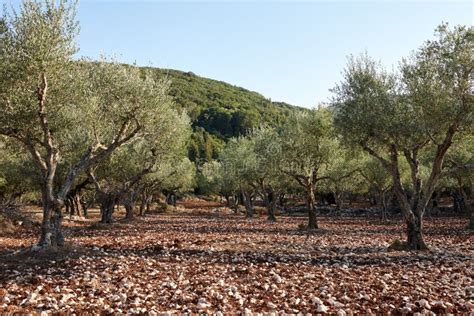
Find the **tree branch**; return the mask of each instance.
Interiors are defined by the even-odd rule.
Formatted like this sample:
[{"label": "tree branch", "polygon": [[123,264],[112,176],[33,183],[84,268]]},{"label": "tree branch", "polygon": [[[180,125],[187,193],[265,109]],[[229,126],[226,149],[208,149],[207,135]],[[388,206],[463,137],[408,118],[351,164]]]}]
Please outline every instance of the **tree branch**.
[{"label": "tree branch", "polygon": [[366,142],[360,142],[359,144],[361,145],[364,150],[377,159],[378,159],[387,170],[390,170],[390,162],[382,157],[374,150],[368,146]]}]

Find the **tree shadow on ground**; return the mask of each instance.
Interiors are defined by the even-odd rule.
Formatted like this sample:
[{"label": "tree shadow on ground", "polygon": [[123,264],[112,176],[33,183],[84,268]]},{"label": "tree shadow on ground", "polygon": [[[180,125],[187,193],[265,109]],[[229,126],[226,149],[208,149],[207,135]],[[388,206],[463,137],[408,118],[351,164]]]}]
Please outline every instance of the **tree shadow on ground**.
[{"label": "tree shadow on ground", "polygon": [[[382,266],[394,264],[401,265],[423,263],[438,264],[456,260],[461,261],[473,260],[472,256],[451,251],[423,252],[388,252],[386,248],[367,245],[355,246],[336,245],[322,246],[312,242],[308,237],[322,235],[342,237],[377,234],[398,234],[402,231],[400,227],[365,226],[362,220],[341,219],[341,224],[337,220],[329,221],[328,229],[323,229],[310,233],[298,230],[297,224],[304,220],[282,220],[284,225],[266,222],[262,219],[246,220],[236,216],[192,216],[174,215],[163,217],[152,217],[131,222],[115,222],[111,225],[102,224],[95,227],[70,227],[66,229],[67,238],[81,237],[85,235],[92,238],[105,237],[113,244],[107,245],[94,245],[90,243],[84,246],[70,244],[65,247],[36,253],[23,253],[7,256],[0,252],[0,281],[17,278],[18,274],[7,274],[7,270],[15,270],[22,273],[61,267],[62,275],[66,276],[81,257],[92,256],[98,260],[121,256],[135,256],[177,262],[185,260],[203,259],[202,264],[210,263],[231,264],[271,264],[294,263],[318,266],[341,267]],[[220,234],[224,237],[232,239],[236,235],[257,234],[267,235],[302,236],[294,245],[306,245],[298,251],[288,251],[284,244],[273,252],[265,250],[212,250],[187,248],[176,245],[167,249],[159,244],[141,247],[129,246],[119,243],[113,245],[115,236],[132,238],[146,233],[156,233],[160,234],[175,233],[197,234],[207,239],[208,234]],[[426,229],[426,235],[436,235],[440,236],[456,234],[464,237],[469,235],[460,227],[437,227],[432,225]],[[14,233],[10,238],[25,238],[25,234],[31,235],[31,232]],[[332,229],[331,226],[340,225],[347,226],[342,229]],[[213,245],[209,240],[205,239],[202,245]],[[18,247],[8,251],[19,250],[24,248]],[[224,223],[228,226],[218,226]],[[99,250],[96,246],[103,248]]]},{"label": "tree shadow on ground", "polygon": [[228,264],[232,265],[265,264],[275,265],[282,264],[303,264],[317,266],[344,268],[348,269],[367,266],[371,267],[376,266],[402,265],[423,263],[434,264],[446,263],[448,261],[472,261],[474,257],[465,254],[453,252],[388,252],[384,247],[356,246],[357,247],[339,246],[316,247],[314,251],[306,252],[284,252],[221,250],[213,251],[198,249],[178,248],[168,249],[160,245],[153,245],[140,248],[132,248],[122,247],[116,248],[107,246],[100,248],[93,246],[82,246],[69,244],[64,247],[50,249],[34,253],[21,251],[17,254],[0,256],[0,264],[3,268],[0,272],[0,282],[16,279],[26,273],[27,277],[20,277],[20,282],[32,284],[40,281],[35,278],[37,273],[48,274],[49,268],[54,267],[55,274],[65,277],[69,275],[76,264],[83,264],[76,261],[83,257],[92,257],[99,261],[105,258],[106,265],[109,258],[116,258],[120,256],[131,256],[143,258],[152,258],[178,264],[183,261],[194,260],[199,260],[201,264]]}]

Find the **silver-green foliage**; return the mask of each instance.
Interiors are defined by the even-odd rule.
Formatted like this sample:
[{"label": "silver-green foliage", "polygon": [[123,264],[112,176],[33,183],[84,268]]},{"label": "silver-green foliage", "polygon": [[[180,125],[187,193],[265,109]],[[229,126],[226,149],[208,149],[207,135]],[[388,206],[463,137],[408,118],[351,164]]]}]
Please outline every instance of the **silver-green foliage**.
[{"label": "silver-green foliage", "polygon": [[[391,174],[394,190],[406,219],[409,232],[408,244],[411,249],[426,248],[422,235],[422,219],[427,205],[441,176],[444,159],[456,136],[473,132],[474,98],[471,92],[471,78],[474,67],[474,29],[461,26],[451,29],[446,25],[441,25],[437,30],[437,40],[427,42],[409,59],[403,61],[400,68],[400,75],[389,73],[366,55],[356,58],[351,58],[344,73],[344,79],[334,90],[335,125],[347,142],[360,145],[365,151],[375,157]],[[402,183],[400,167],[402,160],[406,160],[410,169],[412,194],[410,199],[406,195],[407,187]],[[426,156],[433,154],[425,167],[421,165],[422,157]]]}]

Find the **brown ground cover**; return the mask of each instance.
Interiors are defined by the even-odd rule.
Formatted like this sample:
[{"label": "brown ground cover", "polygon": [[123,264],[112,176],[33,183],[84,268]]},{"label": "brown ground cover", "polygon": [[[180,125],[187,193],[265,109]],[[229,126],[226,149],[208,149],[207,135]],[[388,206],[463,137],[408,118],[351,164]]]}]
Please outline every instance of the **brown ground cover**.
[{"label": "brown ground cover", "polygon": [[190,203],[179,212],[151,215],[128,222],[119,221],[109,226],[92,225],[96,218],[66,223],[66,236],[70,244],[65,249],[48,251],[33,255],[4,255],[34,243],[37,231],[23,228],[12,234],[1,234],[0,242],[0,312],[48,311],[121,313],[200,312],[229,314],[242,312],[329,313],[349,314],[361,312],[407,314],[418,312],[453,313],[468,313],[474,310],[473,262],[474,254],[473,235],[465,229],[466,220],[453,218],[433,218],[426,221],[426,238],[431,247],[431,252],[408,252],[386,251],[389,244],[404,233],[400,220],[385,224],[366,218],[320,218],[321,230],[311,234],[298,230],[298,226],[307,220],[303,217],[279,217],[276,223],[267,222],[264,217],[247,220],[241,216],[213,210],[214,205],[197,209],[198,205]]}]

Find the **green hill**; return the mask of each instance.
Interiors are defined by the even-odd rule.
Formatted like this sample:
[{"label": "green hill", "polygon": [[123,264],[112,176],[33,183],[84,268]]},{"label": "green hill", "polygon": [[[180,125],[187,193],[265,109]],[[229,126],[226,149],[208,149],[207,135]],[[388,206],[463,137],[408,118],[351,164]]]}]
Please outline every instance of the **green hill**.
[{"label": "green hill", "polygon": [[273,102],[258,93],[220,81],[200,77],[193,73],[167,69],[151,68],[159,77],[166,76],[171,80],[170,94],[175,98],[177,106],[186,110],[191,119],[194,132],[189,147],[189,156],[193,161],[206,160],[216,158],[219,151],[224,145],[226,140],[232,137],[243,135],[250,129],[262,123],[273,124],[280,124],[292,111],[299,111],[305,109],[281,102]]}]

